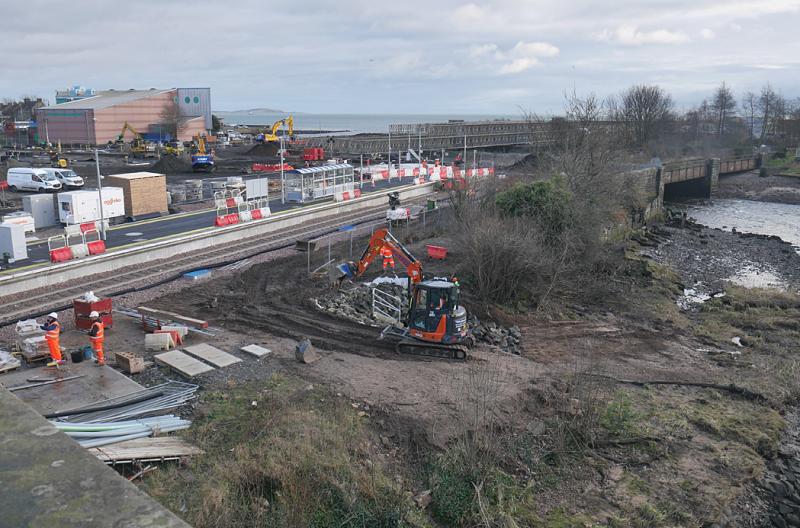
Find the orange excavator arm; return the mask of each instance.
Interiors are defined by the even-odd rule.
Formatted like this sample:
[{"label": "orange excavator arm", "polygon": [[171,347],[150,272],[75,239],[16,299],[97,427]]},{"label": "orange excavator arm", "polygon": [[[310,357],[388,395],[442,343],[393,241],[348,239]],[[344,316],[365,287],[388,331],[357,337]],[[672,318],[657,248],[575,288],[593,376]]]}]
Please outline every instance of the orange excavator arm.
[{"label": "orange excavator arm", "polygon": [[383,248],[388,247],[392,252],[395,258],[405,267],[410,280],[412,284],[419,283],[422,279],[422,264],[385,228],[380,228],[374,232],[361,258],[358,262],[340,265],[339,268],[346,276],[352,279],[361,276],[376,257],[380,255]]}]

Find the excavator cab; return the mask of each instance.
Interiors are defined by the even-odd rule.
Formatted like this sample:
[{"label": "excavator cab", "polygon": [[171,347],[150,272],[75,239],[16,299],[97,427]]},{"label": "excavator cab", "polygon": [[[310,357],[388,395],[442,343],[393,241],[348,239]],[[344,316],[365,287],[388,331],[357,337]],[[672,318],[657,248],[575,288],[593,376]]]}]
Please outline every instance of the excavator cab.
[{"label": "excavator cab", "polygon": [[422,281],[413,288],[408,317],[408,327],[410,335],[425,342],[448,344],[458,343],[467,337],[467,316],[466,311],[459,303],[459,289],[458,282],[440,278]]}]

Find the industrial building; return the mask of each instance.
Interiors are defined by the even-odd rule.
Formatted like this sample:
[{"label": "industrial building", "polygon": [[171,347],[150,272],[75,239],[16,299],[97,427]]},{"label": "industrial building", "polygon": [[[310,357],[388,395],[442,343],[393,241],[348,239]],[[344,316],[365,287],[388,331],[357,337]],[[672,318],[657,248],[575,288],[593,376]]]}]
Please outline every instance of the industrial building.
[{"label": "industrial building", "polygon": [[[65,145],[102,145],[116,140],[126,122],[149,140],[168,140],[169,123],[165,123],[165,115],[177,115],[172,110],[176,104],[181,117],[177,137],[179,141],[187,141],[199,133],[205,133],[212,128],[211,117],[210,88],[182,88],[160,89],[151,88],[147,90],[116,90],[94,91],[69,101],[36,109],[39,140],[53,143],[60,142]],[[129,133],[126,139],[132,139]]]}]

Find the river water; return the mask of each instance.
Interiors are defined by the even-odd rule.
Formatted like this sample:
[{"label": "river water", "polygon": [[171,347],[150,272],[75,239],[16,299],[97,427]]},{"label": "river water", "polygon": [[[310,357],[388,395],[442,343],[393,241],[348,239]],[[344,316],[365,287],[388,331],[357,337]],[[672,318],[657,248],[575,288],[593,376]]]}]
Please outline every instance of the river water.
[{"label": "river water", "polygon": [[800,205],[795,205],[732,199],[720,199],[706,204],[693,204],[686,207],[688,215],[699,223],[712,228],[718,228],[729,231],[736,229],[737,231],[764,235],[775,235],[792,244],[800,254]]}]

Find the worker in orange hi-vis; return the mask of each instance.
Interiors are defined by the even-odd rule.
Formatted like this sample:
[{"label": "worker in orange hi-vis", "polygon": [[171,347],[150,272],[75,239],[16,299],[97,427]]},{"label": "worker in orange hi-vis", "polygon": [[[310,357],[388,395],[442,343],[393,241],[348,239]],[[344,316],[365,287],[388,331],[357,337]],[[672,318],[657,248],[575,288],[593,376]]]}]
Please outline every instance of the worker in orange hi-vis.
[{"label": "worker in orange hi-vis", "polygon": [[97,311],[92,311],[90,314],[92,324],[88,334],[90,338],[92,349],[96,357],[95,362],[98,366],[105,365],[103,345],[104,347],[104,325]]},{"label": "worker in orange hi-vis", "polygon": [[61,325],[58,321],[58,314],[54,312],[48,315],[45,324],[41,325],[40,328],[45,331],[45,340],[48,346],[52,362],[58,365],[62,365],[66,361],[62,358],[60,344]]},{"label": "worker in orange hi-vis", "polygon": [[384,272],[389,266],[394,271],[395,266],[393,254],[392,250],[387,246],[383,246],[380,251],[380,254],[383,258],[383,268]]}]

